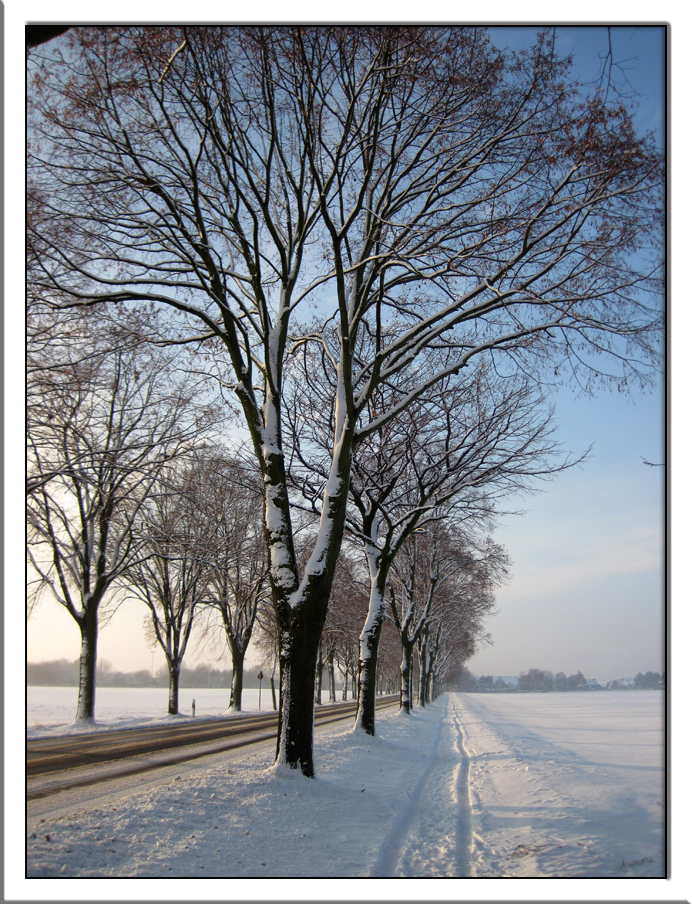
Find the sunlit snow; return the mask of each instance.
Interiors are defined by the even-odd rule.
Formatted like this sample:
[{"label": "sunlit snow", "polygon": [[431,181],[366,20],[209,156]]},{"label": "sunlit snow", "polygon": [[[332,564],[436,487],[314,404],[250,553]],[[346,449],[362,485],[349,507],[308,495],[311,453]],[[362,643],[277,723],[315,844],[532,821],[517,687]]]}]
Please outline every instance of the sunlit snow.
[{"label": "sunlit snow", "polygon": [[378,737],[351,732],[350,723],[317,729],[315,749],[316,781],[272,767],[273,743],[267,743],[164,769],[136,790],[113,782],[113,791],[95,801],[89,788],[70,799],[57,818],[54,800],[31,802],[27,818],[29,877],[450,877],[507,878],[662,877],[664,873],[664,696],[658,691],[513,695],[446,694],[429,707],[406,717],[391,709],[378,716]]}]

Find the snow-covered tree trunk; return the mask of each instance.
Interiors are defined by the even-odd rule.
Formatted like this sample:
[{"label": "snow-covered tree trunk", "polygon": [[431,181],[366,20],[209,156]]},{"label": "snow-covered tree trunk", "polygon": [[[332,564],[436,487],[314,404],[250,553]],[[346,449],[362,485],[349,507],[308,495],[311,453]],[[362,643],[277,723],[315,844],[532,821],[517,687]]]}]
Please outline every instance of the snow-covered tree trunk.
[{"label": "snow-covered tree trunk", "polygon": [[382,558],[371,548],[368,553],[371,581],[368,616],[360,637],[360,654],[358,666],[358,705],[356,717],[355,728],[360,729],[371,735],[375,735],[375,721],[379,640],[386,609],[385,594],[387,574]]},{"label": "snow-covered tree trunk", "polygon": [[319,645],[328,605],[332,568],[323,570],[325,581],[316,580],[313,586],[303,590],[304,596],[299,606],[289,608],[288,614],[284,606],[279,619],[280,641],[280,705],[276,763],[301,770],[308,777],[314,776],[313,753],[313,731],[315,688],[315,678]]},{"label": "snow-covered tree trunk", "polygon": [[434,643],[428,639],[427,650],[427,671],[426,694],[426,702],[434,702],[436,695],[435,687],[437,671],[437,654],[439,650],[439,644],[441,633],[441,626],[438,630]]},{"label": "snow-covered tree trunk", "polygon": [[431,677],[431,700],[434,701],[437,697],[439,692],[438,689],[438,676],[434,671]]},{"label": "snow-covered tree trunk", "polygon": [[419,706],[424,707],[428,701],[427,697],[428,675],[427,667],[428,649],[428,632],[425,628],[421,634],[419,653]]},{"label": "snow-covered tree trunk", "polygon": [[311,778],[314,774],[313,755],[313,730],[316,669],[319,649],[344,528],[350,473],[353,436],[353,422],[345,400],[347,396],[343,386],[348,368],[342,364],[339,373],[338,400],[335,411],[335,438],[329,479],[325,487],[321,517],[313,550],[300,581],[293,543],[284,461],[280,451],[281,436],[278,417],[279,399],[277,395],[275,416],[264,414],[270,424],[274,424],[273,441],[262,450],[265,462],[265,521],[270,559],[270,579],[278,623],[281,690],[276,765],[289,765]]},{"label": "snow-covered tree trunk", "polygon": [[76,720],[82,722],[90,722],[94,720],[95,710],[95,697],[98,625],[97,606],[87,606],[78,622],[81,634],[79,694]]},{"label": "snow-covered tree trunk", "polygon": [[400,694],[400,709],[408,715],[412,709],[412,686],[413,668],[412,655],[413,643],[402,637],[401,685]]},{"label": "snow-covered tree trunk", "polygon": [[315,677],[317,652],[324,619],[317,616],[294,627],[290,635],[284,638],[280,655],[281,664],[280,726],[277,747],[277,764],[284,764],[294,768],[300,768],[303,774],[310,777],[314,775],[312,752],[314,709]]}]

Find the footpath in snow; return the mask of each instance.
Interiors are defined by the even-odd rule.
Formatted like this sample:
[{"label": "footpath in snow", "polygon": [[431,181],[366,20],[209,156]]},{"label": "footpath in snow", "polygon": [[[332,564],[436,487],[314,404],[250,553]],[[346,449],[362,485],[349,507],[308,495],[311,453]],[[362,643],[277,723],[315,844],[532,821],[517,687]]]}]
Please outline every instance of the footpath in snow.
[{"label": "footpath in snow", "polygon": [[664,873],[663,695],[656,691],[597,694],[485,695],[448,694],[409,717],[391,711],[378,716],[378,737],[370,738],[339,724],[316,732],[316,781],[272,767],[273,745],[268,744],[217,755],[136,792],[67,808],[60,818],[28,818],[28,878],[329,877],[627,878],[661,877]]}]

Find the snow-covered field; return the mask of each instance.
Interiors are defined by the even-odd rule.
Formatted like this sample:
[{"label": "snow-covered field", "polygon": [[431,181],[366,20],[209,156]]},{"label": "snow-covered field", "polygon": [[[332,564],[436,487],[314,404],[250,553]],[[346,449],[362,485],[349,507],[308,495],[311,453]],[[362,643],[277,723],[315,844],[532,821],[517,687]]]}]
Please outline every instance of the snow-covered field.
[{"label": "snow-covered field", "polygon": [[[349,726],[329,726],[316,732],[317,781],[272,768],[272,743],[246,748],[165,771],[158,783],[128,794],[115,789],[108,801],[69,807],[61,818],[40,820],[29,813],[27,846],[29,886],[32,878],[235,878],[292,877],[653,878],[664,876],[664,696],[658,691],[615,693],[507,695],[446,694],[432,706],[409,717],[390,711],[378,717],[378,737],[354,735]],[[99,897],[98,884],[41,882],[32,888],[33,897]],[[128,885],[128,896],[156,897],[164,889],[144,884],[141,890]],[[268,884],[264,897],[288,897],[293,886]],[[190,897],[190,892],[164,881],[167,898]],[[242,882],[232,897],[263,896]],[[214,898],[218,888],[212,881],[194,894]],[[366,887],[359,885],[356,897],[367,896]],[[221,882],[217,896],[229,897]]]},{"label": "snow-covered field", "polygon": [[[168,688],[96,688],[95,721],[93,731],[133,727],[163,720],[169,722],[177,719],[167,715],[168,699]],[[84,732],[84,726],[72,726],[77,708],[78,689],[73,687],[41,687],[29,686],[27,690],[27,708],[26,712],[27,738],[38,738],[71,732]],[[190,689],[182,688],[179,694],[180,721],[190,719],[194,700],[196,717],[228,716],[229,689],[200,688]],[[271,688],[263,686],[260,693],[258,688],[244,690],[242,697],[243,712],[272,712]],[[328,691],[322,691],[323,702],[328,702]],[[337,701],[342,697],[339,690]]]},{"label": "snow-covered field", "polygon": [[459,719],[470,761],[470,791],[474,831],[473,876],[544,877],[663,877],[665,873],[664,694],[656,691],[499,695],[465,695]]}]

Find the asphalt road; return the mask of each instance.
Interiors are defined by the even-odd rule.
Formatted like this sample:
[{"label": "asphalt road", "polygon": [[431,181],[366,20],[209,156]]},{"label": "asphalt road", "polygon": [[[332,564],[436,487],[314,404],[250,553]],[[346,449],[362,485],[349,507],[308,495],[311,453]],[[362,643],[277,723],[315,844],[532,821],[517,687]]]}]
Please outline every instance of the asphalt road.
[{"label": "asphalt road", "polygon": [[[279,714],[272,712],[265,714],[252,714],[206,720],[193,720],[168,726],[128,729],[27,741],[27,801],[44,798],[68,789],[95,784],[185,762],[239,747],[275,739]],[[354,718],[356,703],[349,702],[315,707],[315,726]],[[378,698],[377,704],[379,708],[398,704],[398,695]]]}]

